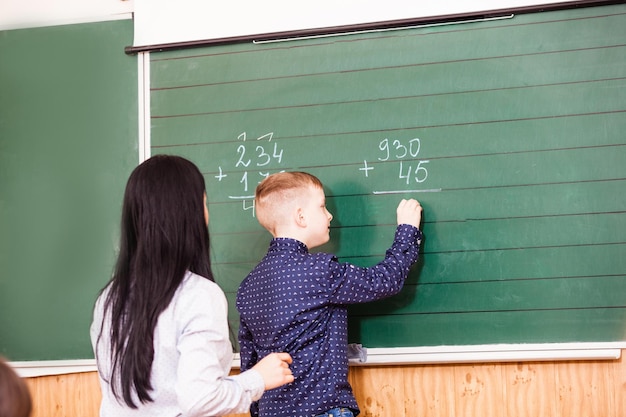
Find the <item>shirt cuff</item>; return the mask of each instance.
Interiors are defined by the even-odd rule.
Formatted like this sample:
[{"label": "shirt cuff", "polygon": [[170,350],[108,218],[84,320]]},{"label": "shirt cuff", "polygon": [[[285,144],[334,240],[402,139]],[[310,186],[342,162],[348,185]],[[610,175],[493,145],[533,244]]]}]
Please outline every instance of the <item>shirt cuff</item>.
[{"label": "shirt cuff", "polygon": [[396,238],[400,238],[402,240],[406,239],[411,242],[417,242],[418,245],[421,244],[422,238],[422,233],[417,227],[404,223],[398,225],[396,231]]},{"label": "shirt cuff", "polygon": [[260,373],[254,369],[250,369],[232,377],[234,379],[240,384],[244,391],[249,393],[251,397],[252,401],[256,401],[260,399],[264,392],[265,388],[265,383]]}]

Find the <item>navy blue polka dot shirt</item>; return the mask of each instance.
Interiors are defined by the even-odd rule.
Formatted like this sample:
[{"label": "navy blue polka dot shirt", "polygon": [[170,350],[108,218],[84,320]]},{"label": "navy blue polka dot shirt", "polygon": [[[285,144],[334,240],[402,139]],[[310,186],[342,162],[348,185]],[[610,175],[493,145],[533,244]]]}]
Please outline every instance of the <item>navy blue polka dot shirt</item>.
[{"label": "navy blue polka dot shirt", "polygon": [[348,380],[347,337],[347,305],[377,300],[398,293],[401,289],[411,266],[417,259],[422,234],[417,228],[404,224],[397,227],[393,244],[387,251],[384,260],[370,268],[358,267],[348,263],[340,263],[334,255],[322,253],[310,254],[305,244],[297,240],[286,238],[274,238],[266,255],[239,287],[236,303],[240,318],[239,340],[241,348],[241,371],[249,369],[260,359],[272,352],[288,352],[293,358],[292,371],[295,379],[293,383],[265,392],[261,399],[251,407],[252,417],[311,417],[336,407],[347,407],[358,413],[358,407]]}]

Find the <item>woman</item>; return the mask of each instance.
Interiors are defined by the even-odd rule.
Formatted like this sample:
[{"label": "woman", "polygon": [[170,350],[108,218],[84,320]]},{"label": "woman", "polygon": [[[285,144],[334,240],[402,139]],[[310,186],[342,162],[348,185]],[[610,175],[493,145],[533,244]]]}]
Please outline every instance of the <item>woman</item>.
[{"label": "woman", "polygon": [[249,371],[233,376],[228,376],[233,358],[227,319],[227,302],[223,292],[214,282],[209,253],[208,215],[204,178],[194,164],[180,157],[161,155],[148,159],[133,171],[127,183],[122,210],[120,250],[113,278],[101,292],[95,305],[91,336],[98,367],[102,391],[101,417],[146,416],[211,416],[247,412],[251,403],[259,399],[264,391],[294,381],[290,369],[291,357],[286,353],[274,353]]}]

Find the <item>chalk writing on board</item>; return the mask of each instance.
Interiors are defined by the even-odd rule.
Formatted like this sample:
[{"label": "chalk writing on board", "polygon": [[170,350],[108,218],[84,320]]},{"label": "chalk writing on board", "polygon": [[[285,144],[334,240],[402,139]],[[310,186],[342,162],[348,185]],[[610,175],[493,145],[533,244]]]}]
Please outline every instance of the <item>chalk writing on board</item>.
[{"label": "chalk writing on board", "polygon": [[[229,195],[229,199],[236,200],[240,200],[244,211],[251,210],[253,218],[255,214],[254,197],[254,189],[258,183],[269,175],[271,169],[278,165],[282,164],[284,151],[276,142],[272,142],[274,132],[269,132],[249,141],[247,132],[243,132],[237,136],[238,142],[247,142],[241,143],[236,147],[235,162],[234,167],[237,169],[245,169],[238,180],[241,187],[242,195]],[[214,177],[220,182],[228,176],[220,165],[218,168],[218,174]]]},{"label": "chalk writing on board", "polygon": [[[403,139],[395,139],[383,138],[378,145],[379,153],[377,159],[380,163],[393,162],[397,162],[398,166],[398,184],[405,185],[420,185],[428,180],[428,173],[427,164],[431,161],[418,159],[421,148],[421,141],[419,138]],[[420,189],[406,190],[401,190],[373,191],[373,194],[379,194],[425,192],[434,192],[441,191],[441,189]],[[363,174],[367,178],[374,173],[375,166],[368,164],[367,158],[363,160],[363,166],[358,168]]]},{"label": "chalk writing on board", "polygon": [[[237,180],[240,185],[241,194],[228,196],[229,199],[241,201],[243,211],[250,211],[254,218],[255,214],[254,191],[257,184],[283,164],[284,151],[277,142],[273,142],[274,132],[269,132],[255,138],[249,138],[247,132],[243,132],[238,135],[234,158],[234,168],[244,172],[239,171]],[[372,191],[373,194],[389,194],[431,192],[438,192],[442,189],[405,189],[401,187],[412,187],[422,185],[427,182],[429,172],[427,168],[429,160],[419,158],[422,145],[420,138],[402,139],[394,139],[384,138],[379,142],[371,163],[365,158],[362,165],[357,168],[365,177],[375,176],[375,165],[382,163],[392,163],[397,165],[397,184],[399,189],[381,190]],[[218,166],[218,174],[213,176],[220,182],[229,176],[224,170],[222,166]]]}]

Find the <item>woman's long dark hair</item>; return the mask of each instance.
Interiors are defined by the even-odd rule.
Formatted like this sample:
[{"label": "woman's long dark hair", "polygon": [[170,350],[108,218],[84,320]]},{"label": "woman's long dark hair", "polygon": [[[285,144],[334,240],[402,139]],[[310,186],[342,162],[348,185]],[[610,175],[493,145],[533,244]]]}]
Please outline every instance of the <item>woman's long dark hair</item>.
[{"label": "woman's long dark hair", "polygon": [[[153,336],[155,327],[160,314],[166,309],[188,270],[213,281],[209,252],[209,235],[204,214],[204,203],[205,183],[202,174],[194,164],[180,156],[157,155],[140,164],[132,173],[127,183],[122,209],[120,251],[105,305],[105,317],[111,317],[111,355],[112,365],[111,386],[114,394],[132,408],[138,408],[133,399],[133,391],[141,403],[151,402],[151,369],[154,356]],[[101,333],[100,337],[109,337]]]}]

